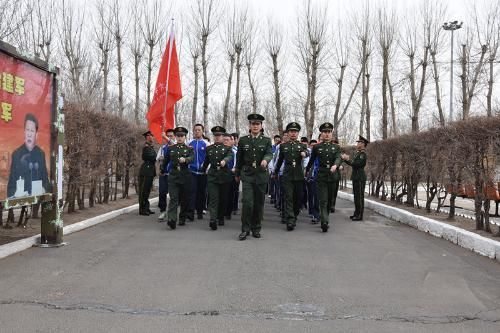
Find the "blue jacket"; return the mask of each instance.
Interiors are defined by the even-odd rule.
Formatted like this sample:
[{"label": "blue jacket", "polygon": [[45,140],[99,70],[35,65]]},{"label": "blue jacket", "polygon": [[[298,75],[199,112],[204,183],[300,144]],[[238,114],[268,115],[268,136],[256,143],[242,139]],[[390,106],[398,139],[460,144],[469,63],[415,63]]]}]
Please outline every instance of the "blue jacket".
[{"label": "blue jacket", "polygon": [[207,141],[203,139],[193,139],[189,144],[189,146],[193,147],[194,153],[194,157],[195,155],[193,162],[188,166],[191,173],[202,175],[205,174],[202,169],[206,154],[206,149],[208,145]]},{"label": "blue jacket", "polygon": [[[171,171],[172,167],[172,166],[171,162],[167,164],[162,171],[162,172],[167,174]],[[165,145],[162,147],[163,155],[164,156],[168,156],[169,152],[169,145]]]}]

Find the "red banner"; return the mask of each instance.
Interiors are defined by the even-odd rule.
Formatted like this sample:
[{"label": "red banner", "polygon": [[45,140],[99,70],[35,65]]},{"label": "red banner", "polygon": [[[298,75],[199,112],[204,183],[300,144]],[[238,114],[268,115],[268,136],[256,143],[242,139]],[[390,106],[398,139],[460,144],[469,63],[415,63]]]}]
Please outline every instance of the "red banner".
[{"label": "red banner", "polygon": [[0,200],[42,194],[52,191],[49,180],[50,170],[50,138],[53,89],[52,75],[10,55],[0,52]]}]

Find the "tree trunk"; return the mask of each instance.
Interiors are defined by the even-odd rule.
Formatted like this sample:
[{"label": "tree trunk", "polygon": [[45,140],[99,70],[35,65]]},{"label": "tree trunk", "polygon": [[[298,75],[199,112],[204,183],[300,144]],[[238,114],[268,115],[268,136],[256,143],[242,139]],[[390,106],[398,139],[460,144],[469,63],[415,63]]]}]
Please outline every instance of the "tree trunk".
[{"label": "tree trunk", "polygon": [[388,76],[389,58],[388,49],[384,47],[383,52],[383,61],[382,84],[382,139],[384,140],[388,138],[388,111],[387,88]]},{"label": "tree trunk", "polygon": [[203,123],[205,127],[205,135],[208,135],[209,128],[208,123],[208,115],[209,111],[208,106],[208,86],[207,67],[208,65],[206,57],[207,46],[208,36],[203,34],[202,39],[202,46],[201,51],[202,59],[203,85],[203,98],[204,102],[203,107]]},{"label": "tree trunk", "polygon": [[388,74],[387,76],[387,80],[389,92],[391,107],[391,116],[392,132],[392,136],[396,136],[398,135],[398,131],[396,119],[396,111],[393,92],[393,87],[390,80],[390,76]]},{"label": "tree trunk", "polygon": [[198,56],[193,56],[193,67],[194,81],[193,102],[192,109],[191,124],[191,128],[194,128],[194,126],[197,122],[197,110],[198,98],[199,74],[199,70],[197,62]]},{"label": "tree trunk", "polygon": [[306,124],[306,130],[308,138],[312,138],[312,135],[314,131],[314,128],[316,112],[317,107],[316,102],[317,77],[318,65],[319,49],[315,48],[314,47],[311,62],[311,82],[310,99],[309,118],[305,118],[308,120]]},{"label": "tree trunk", "polygon": [[251,68],[250,64],[247,63],[247,71],[249,86],[251,91],[252,99],[252,107],[253,113],[257,113],[257,98],[255,89],[254,85],[252,81],[251,74]]},{"label": "tree trunk", "polygon": [[239,134],[239,113],[240,91],[240,87],[241,59],[241,49],[237,49],[239,50],[236,50],[236,81],[235,102],[235,115],[234,113],[235,121],[235,129]]},{"label": "tree trunk", "polygon": [[488,83],[487,104],[487,117],[492,117],[493,114],[492,109],[492,97],[494,82],[494,64],[495,56],[490,56],[489,61],[489,78]]},{"label": "tree trunk", "polygon": [[134,58],[134,71],[135,93],[134,112],[134,116],[136,124],[140,124],[139,116],[140,94],[139,75],[140,55],[135,53]]},{"label": "tree trunk", "polygon": [[124,110],[123,93],[123,81],[122,68],[121,47],[121,43],[122,37],[120,36],[116,36],[117,58],[118,80],[118,105],[119,111],[118,113],[120,117],[123,117]]},{"label": "tree trunk", "polygon": [[441,101],[441,95],[440,86],[439,75],[437,65],[436,57],[436,53],[437,52],[433,51],[431,52],[431,56],[433,67],[433,76],[435,84],[436,94],[436,102],[438,110],[439,122],[440,126],[443,127],[445,126],[445,119]]},{"label": "tree trunk", "polygon": [[279,80],[279,74],[278,61],[277,59],[278,55],[277,54],[273,55],[272,54],[273,70],[273,80],[274,84],[275,102],[277,120],[278,130],[280,135],[283,135],[283,131],[284,127],[283,120],[281,100]]},{"label": "tree trunk", "polygon": [[371,108],[369,99],[370,79],[370,75],[368,72],[367,74],[366,97],[365,96],[366,104],[366,138],[369,142],[371,139]]},{"label": "tree trunk", "polygon": [[340,75],[338,81],[338,87],[337,98],[336,102],[335,109],[333,124],[335,132],[336,133],[338,132],[340,112],[341,102],[342,96],[343,82],[346,68],[346,64],[341,66]]},{"label": "tree trunk", "polygon": [[232,81],[234,68],[235,60],[234,54],[233,54],[229,56],[230,62],[230,68],[228,80],[227,85],[226,95],[225,98],[223,112],[223,125],[222,125],[225,129],[228,124],[229,109],[229,105],[231,94]]},{"label": "tree trunk", "polygon": [[146,102],[146,110],[149,110],[151,102],[151,95],[152,75],[152,68],[153,54],[154,44],[152,43],[148,43],[149,49],[148,57],[147,70],[147,88],[146,95],[147,93]]},{"label": "tree trunk", "polygon": [[104,56],[103,63],[103,90],[102,95],[101,112],[104,113],[106,112],[108,95],[108,85],[109,65],[109,56],[107,51],[105,51],[103,55]]}]

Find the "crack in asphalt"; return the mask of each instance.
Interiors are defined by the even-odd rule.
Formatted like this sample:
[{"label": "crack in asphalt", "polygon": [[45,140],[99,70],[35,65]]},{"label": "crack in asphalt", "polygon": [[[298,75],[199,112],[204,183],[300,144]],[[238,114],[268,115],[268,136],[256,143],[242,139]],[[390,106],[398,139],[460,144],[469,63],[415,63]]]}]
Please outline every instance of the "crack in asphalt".
[{"label": "crack in asphalt", "polygon": [[34,300],[2,300],[0,305],[21,305],[41,307],[52,310],[73,311],[83,311],[107,313],[135,315],[158,316],[217,316],[279,320],[321,321],[348,320],[360,320],[409,323],[422,324],[454,324],[477,320],[485,322],[496,323],[500,323],[500,316],[497,318],[488,318],[482,317],[485,313],[490,312],[500,311],[500,308],[488,309],[469,315],[464,314],[454,315],[432,316],[425,315],[417,316],[369,316],[353,314],[341,315],[334,316],[321,314],[317,314],[306,311],[288,312],[255,312],[237,313],[221,312],[217,310],[208,310],[181,312],[162,309],[146,309],[123,307],[119,307],[106,304],[89,304],[81,303],[73,304],[53,303]]}]

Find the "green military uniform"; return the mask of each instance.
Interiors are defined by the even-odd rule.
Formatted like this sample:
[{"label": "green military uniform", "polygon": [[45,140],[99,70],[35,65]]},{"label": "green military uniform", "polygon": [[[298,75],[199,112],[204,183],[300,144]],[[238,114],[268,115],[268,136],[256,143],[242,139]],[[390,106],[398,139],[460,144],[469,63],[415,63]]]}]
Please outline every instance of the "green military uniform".
[{"label": "green military uniform", "polygon": [[[170,146],[168,155],[164,157],[162,171],[168,163],[171,163],[171,170],[169,174],[168,183],[170,198],[168,205],[167,216],[167,224],[172,229],[176,229],[178,207],[180,204],[179,225],[184,225],[187,217],[190,191],[191,185],[191,175],[188,169],[188,164],[192,162],[194,158],[193,148],[183,143]],[[188,133],[187,129],[183,127],[178,127],[174,129],[174,134],[184,133],[184,135]],[[184,163],[179,162],[180,158],[184,158],[185,159]]]},{"label": "green military uniform", "polygon": [[[143,162],[140,168],[139,173],[139,211],[140,215],[149,215],[155,213],[150,210],[149,196],[152,188],[154,178],[156,175],[156,167],[155,169],[156,155],[157,155],[152,143],[146,141],[142,150],[142,158]],[[152,133],[149,131],[142,134],[145,138],[150,135],[152,136]]]},{"label": "green military uniform", "polygon": [[[337,197],[341,179],[341,175],[340,166],[342,165],[343,161],[341,160],[339,167],[334,173],[334,178],[333,191],[332,200],[330,208],[330,212],[333,213],[335,212],[336,200]],[[335,139],[333,141],[336,145],[339,142]]]},{"label": "green military uniform", "polygon": [[[208,205],[210,216],[210,220],[209,225],[212,230],[216,230],[218,225],[224,225],[224,215],[226,208],[229,186],[233,176],[227,165],[227,163],[233,159],[231,147],[226,146],[222,143],[215,143],[212,145],[207,147],[206,154],[202,170],[205,172],[208,166],[210,165],[207,178],[208,186]],[[222,126],[216,126],[211,130],[214,135],[221,135],[227,131]],[[222,161],[224,161],[224,166],[220,166]]]},{"label": "green military uniform", "polygon": [[[304,152],[306,156],[308,155],[307,146],[296,140],[291,140],[286,143],[281,143],[279,150],[279,155],[275,170],[280,170],[280,169],[284,161],[285,165],[282,178],[284,191],[284,214],[285,222],[287,225],[287,230],[291,231],[295,228],[298,214],[299,214],[302,202],[304,179],[304,174],[302,166],[302,162],[303,156],[300,154]],[[300,125],[294,122],[287,125],[286,130],[288,131],[293,130],[300,131]]]},{"label": "green military uniform", "polygon": [[[306,172],[308,173],[317,158],[319,161],[319,166],[316,180],[317,184],[321,227],[323,232],[327,232],[329,225],[329,214],[331,210],[331,206],[334,190],[335,182],[338,176],[330,169],[335,165],[337,166],[337,170],[341,163],[340,152],[340,147],[332,141],[328,142],[322,142],[314,146],[312,150],[309,162],[306,168]],[[334,126],[330,123],[325,123],[320,126],[320,131],[332,131]]]},{"label": "green military uniform", "polygon": [[[366,165],[367,157],[366,153],[364,149],[358,149],[354,155],[352,159],[344,161],[352,167],[352,173],[351,177],[353,189],[355,207],[355,211],[351,218],[354,221],[360,221],[363,219],[364,205],[364,195],[366,183],[366,174],[364,168]],[[362,136],[359,136],[359,140],[356,142],[362,142],[366,145],[370,142]]]},{"label": "green military uniform", "polygon": [[[260,134],[255,137],[251,134],[246,136],[241,137],[238,144],[235,172],[237,177],[241,177],[242,184],[242,232],[239,237],[240,240],[244,240],[251,230],[254,237],[260,238],[261,223],[263,216],[263,212],[266,188],[268,183],[269,175],[267,168],[261,167],[261,163],[264,159],[268,164],[272,157],[272,144],[270,138]],[[258,114],[250,114],[247,118],[250,122],[257,121],[263,122],[264,117]]]}]

